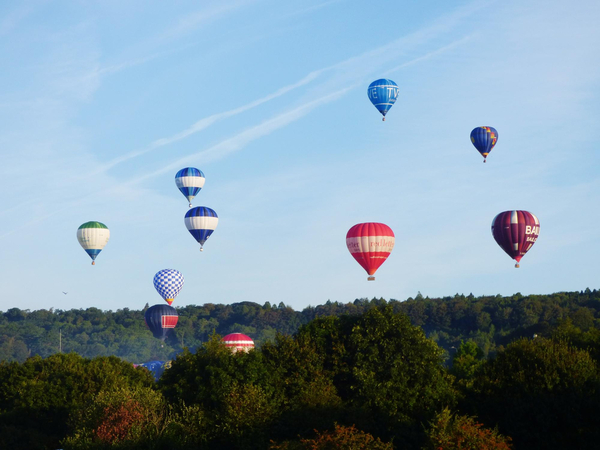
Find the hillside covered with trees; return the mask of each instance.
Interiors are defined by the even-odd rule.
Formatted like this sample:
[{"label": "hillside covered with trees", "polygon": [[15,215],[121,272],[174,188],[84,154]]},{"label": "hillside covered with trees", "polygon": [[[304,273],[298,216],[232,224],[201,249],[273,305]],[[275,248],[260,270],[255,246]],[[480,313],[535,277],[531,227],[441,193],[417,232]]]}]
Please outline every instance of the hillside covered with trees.
[{"label": "hillside covered with trees", "polygon": [[[66,450],[137,449],[160,450],[224,449],[321,450],[336,448],[347,449],[426,450],[597,449],[600,436],[600,331],[594,325],[585,330],[574,324],[580,300],[593,301],[594,292],[562,295],[550,300],[566,314],[553,326],[538,322],[521,329],[529,334],[537,324],[542,332],[496,347],[494,356],[487,359],[475,340],[462,342],[447,362],[447,352],[425,334],[398,306],[411,306],[413,319],[425,316],[445,301],[452,307],[446,333],[454,332],[453,323],[473,324],[468,315],[482,299],[414,299],[404,303],[373,301],[336,307],[365,308],[360,313],[319,316],[301,326],[293,335],[278,334],[250,352],[232,353],[215,333],[193,350],[183,349],[156,383],[148,371],[114,356],[85,358],[73,352],[0,363],[0,448],[43,450],[62,448]],[[540,303],[542,312],[550,307],[537,297],[526,311]],[[505,299],[505,309],[518,300]],[[489,312],[490,330],[495,316]],[[416,316],[415,306],[424,305]]]},{"label": "hillside covered with trees", "polygon": [[225,335],[231,332],[242,332],[252,337],[259,346],[266,342],[273,342],[277,333],[292,335],[302,326],[319,317],[361,314],[375,306],[389,304],[395,311],[407,314],[412,324],[420,327],[451,356],[463,341],[473,340],[486,356],[495,354],[498,348],[507,344],[519,337],[548,336],[553,328],[567,320],[584,332],[599,325],[600,314],[600,291],[587,289],[580,292],[564,292],[547,295],[482,296],[462,295],[440,298],[429,298],[419,295],[404,301],[377,299],[359,299],[348,303],[330,302],[297,312],[282,302],[276,305],[245,302],[228,305],[205,304],[201,306],[191,305],[177,308],[180,320],[162,348],[160,341],[152,337],[144,322],[144,310],[129,310],[105,311],[95,308],[63,311],[59,310],[43,310],[31,311],[14,308],[0,314],[0,360],[21,362],[34,355],[46,357],[59,352],[73,352],[88,358],[99,356],[115,356],[134,363],[171,359],[186,347],[192,351],[208,341],[213,333]]}]

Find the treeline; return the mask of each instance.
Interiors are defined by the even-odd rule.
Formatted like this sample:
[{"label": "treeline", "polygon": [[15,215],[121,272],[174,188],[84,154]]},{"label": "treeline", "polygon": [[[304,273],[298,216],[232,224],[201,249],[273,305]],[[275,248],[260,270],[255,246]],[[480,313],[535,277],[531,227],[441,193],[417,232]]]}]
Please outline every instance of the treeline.
[{"label": "treeline", "polygon": [[177,308],[180,321],[163,346],[146,328],[143,317],[144,311],[124,309],[113,312],[93,308],[74,310],[40,310],[32,311],[13,308],[0,314],[0,361],[24,361],[35,354],[44,357],[60,352],[74,352],[84,357],[115,356],[134,363],[171,359],[185,348],[194,350],[209,340],[213,333],[224,335],[233,332],[242,332],[252,337],[259,346],[266,342],[273,342],[277,333],[292,335],[302,326],[318,317],[361,314],[375,306],[390,304],[394,311],[406,313],[413,324],[423,328],[426,334],[452,355],[463,341],[471,340],[477,343],[486,356],[494,355],[497,350],[519,337],[548,336],[552,328],[567,319],[583,331],[597,326],[600,312],[600,291],[587,289],[580,292],[565,292],[548,295],[474,296],[456,295],[452,297],[430,298],[419,295],[404,301],[377,299],[358,299],[350,303],[331,302],[297,311],[281,302],[277,305],[244,302],[227,305],[205,304],[201,306],[188,306]]},{"label": "treeline", "polygon": [[232,353],[215,334],[195,351],[183,350],[156,384],[148,371],[113,356],[88,359],[73,353],[30,358],[23,362],[0,362],[0,448],[42,450],[61,448],[67,450],[141,449],[152,450],[232,449],[311,450],[341,449],[420,450],[596,449],[600,440],[600,332],[596,327],[584,331],[565,319],[545,337],[520,338],[498,350],[494,358],[487,358],[474,341],[463,342],[452,356],[450,368],[444,364],[445,351],[390,303],[371,307],[362,314],[318,317],[302,327],[292,336],[280,334],[247,353]]}]

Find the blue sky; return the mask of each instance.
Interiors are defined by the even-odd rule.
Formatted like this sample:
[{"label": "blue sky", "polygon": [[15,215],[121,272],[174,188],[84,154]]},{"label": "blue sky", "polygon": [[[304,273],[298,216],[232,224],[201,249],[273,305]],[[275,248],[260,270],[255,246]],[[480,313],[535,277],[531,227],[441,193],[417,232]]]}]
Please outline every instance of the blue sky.
[{"label": "blue sky", "polygon": [[[246,301],[284,303],[298,309],[327,302],[379,297],[403,300],[420,292],[425,296],[535,294],[599,288],[600,159],[597,141],[600,105],[600,3],[556,1],[460,1],[425,0],[369,2],[240,0],[205,2],[98,1],[94,2],[4,2],[0,7],[0,190],[0,270],[3,293],[0,309],[133,308],[163,302],[152,286],[153,275],[162,268],[180,269],[187,281],[173,306]],[[395,249],[372,283],[346,249],[345,234],[353,224],[369,221],[386,222],[396,234]],[[541,235],[518,269],[492,238],[489,225],[497,212],[522,208],[539,216]],[[188,203],[174,185],[175,172],[190,165],[204,171],[207,183],[193,203],[216,210],[221,222],[202,252],[183,224]],[[111,239],[93,267],[75,237],[80,223],[98,219],[111,229]],[[399,84],[400,96],[384,122],[366,97],[368,83],[384,76]],[[485,163],[469,141],[470,130],[483,124],[497,128],[500,140]]]}]

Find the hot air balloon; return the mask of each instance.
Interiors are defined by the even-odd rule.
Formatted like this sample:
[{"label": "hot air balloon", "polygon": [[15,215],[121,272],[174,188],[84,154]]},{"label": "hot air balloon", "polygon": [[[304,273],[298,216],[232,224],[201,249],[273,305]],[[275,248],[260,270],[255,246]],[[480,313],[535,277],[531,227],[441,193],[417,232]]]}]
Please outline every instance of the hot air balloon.
[{"label": "hot air balloon", "polygon": [[387,225],[380,223],[361,223],[352,227],[348,232],[346,238],[346,243],[349,251],[356,260],[367,272],[369,276],[367,280],[372,281],[375,279],[374,275],[377,270],[389,256],[394,246],[395,238],[393,231]]},{"label": "hot air balloon", "polygon": [[518,210],[501,212],[493,219],[491,228],[493,236],[498,244],[509,256],[517,261],[515,267],[519,268],[519,263],[522,257],[526,254],[536,241],[539,235],[540,225],[538,218],[530,212]]},{"label": "hot air balloon", "polygon": [[175,298],[183,287],[184,281],[183,275],[178,271],[174,269],[163,269],[155,274],[153,281],[154,286],[157,291],[170,306]]},{"label": "hot air balloon", "polygon": [[146,369],[151,372],[155,380],[157,382],[165,371],[167,369],[171,368],[172,364],[171,360],[167,361],[163,361],[153,360],[155,361],[150,361],[146,363],[137,364],[133,364],[134,367],[142,367]]},{"label": "hot air balloon", "polygon": [[478,151],[480,152],[484,159],[484,163],[486,162],[486,158],[496,144],[498,139],[498,132],[493,127],[481,126],[483,127],[478,127],[472,130],[470,137],[471,141]]},{"label": "hot air balloon", "polygon": [[394,81],[387,79],[378,79],[370,84],[368,88],[368,97],[373,104],[383,116],[383,121],[385,121],[385,116],[390,109],[394,105],[399,93],[399,89],[397,85]]},{"label": "hot air balloon", "polygon": [[77,230],[77,238],[80,244],[92,259],[92,265],[95,265],[95,260],[108,241],[110,236],[110,232],[106,225],[100,222],[94,221],[83,223]]},{"label": "hot air balloon", "polygon": [[155,337],[164,341],[169,331],[175,327],[178,321],[178,315],[176,309],[167,305],[162,304],[160,305],[155,305],[147,309],[144,316],[146,324]]},{"label": "hot air balloon", "polygon": [[175,181],[178,188],[184,196],[188,199],[189,207],[192,207],[191,201],[203,187],[205,182],[205,176],[201,170],[191,167],[190,167],[179,170],[175,177]]},{"label": "hot air balloon", "polygon": [[210,208],[200,206],[202,207],[196,207],[191,209],[186,213],[184,221],[188,230],[201,246],[200,251],[203,251],[203,246],[206,241],[211,235],[215,229],[218,223],[218,217],[215,211]]},{"label": "hot air balloon", "polygon": [[241,351],[247,352],[254,348],[254,343],[251,338],[241,333],[232,333],[225,336],[221,339],[224,343],[226,347],[230,348],[232,352],[236,352]]}]

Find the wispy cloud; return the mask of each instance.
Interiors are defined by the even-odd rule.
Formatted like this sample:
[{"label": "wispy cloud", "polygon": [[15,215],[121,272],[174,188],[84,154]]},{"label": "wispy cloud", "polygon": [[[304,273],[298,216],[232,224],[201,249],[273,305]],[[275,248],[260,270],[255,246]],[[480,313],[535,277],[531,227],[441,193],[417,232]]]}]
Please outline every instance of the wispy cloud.
[{"label": "wispy cloud", "polygon": [[[126,183],[128,185],[137,184],[185,165],[192,161],[206,163],[220,159],[242,149],[251,142],[268,135],[302,118],[318,107],[339,99],[350,91],[355,89],[362,85],[360,80],[334,92],[306,102],[300,106],[265,121],[209,148],[180,159],[156,171],[137,178]],[[113,166],[125,160],[133,158],[149,151],[154,148],[172,143],[185,138],[211,125],[216,121],[241,113],[303,85],[307,84],[323,72],[338,66],[336,65],[313,72],[297,83],[282,88],[270,95],[236,109],[200,120],[191,127],[171,137],[155,141],[150,148],[113,161]],[[390,73],[432,58],[468,41],[469,36],[459,40],[411,60],[390,70]]]},{"label": "wispy cloud", "polygon": [[242,149],[251,142],[268,135],[275,131],[288,125],[305,116],[317,107],[334,101],[340,98],[349,91],[357,87],[354,85],[339,90],[328,95],[303,104],[302,105],[265,121],[217,144],[207,149],[179,159],[168,165],[156,171],[129,181],[123,184],[130,185],[134,185],[172,170],[186,164],[190,161],[201,159],[204,163],[220,159],[232,153]]},{"label": "wispy cloud", "polygon": [[[181,158],[165,167],[107,189],[102,191],[116,191],[124,187],[138,184],[191,162],[200,160],[206,162],[218,160],[241,150],[250,143],[270,134],[302,118],[318,107],[340,99],[350,91],[364,84],[365,77],[372,76],[372,73],[390,73],[435,57],[468,41],[472,37],[468,36],[430,51],[390,69],[385,69],[386,65],[401,58],[405,53],[412,52],[448,31],[461,19],[479,9],[475,6],[460,9],[450,16],[437,20],[430,26],[369,51],[337,63],[311,72],[294,83],[282,87],[267,95],[239,107],[203,118],[177,133],[154,141],[146,148],[126,154],[98,167],[90,176],[96,177],[106,173],[112,168],[127,161],[144,155],[151,151],[176,143],[204,130],[216,123],[246,112],[298,89],[322,80],[312,91],[306,93],[307,99],[301,104],[249,128],[210,147]],[[137,64],[141,64],[160,55],[154,54],[117,65],[100,68],[96,67],[94,73],[98,76],[115,72]],[[181,28],[203,21],[200,16]],[[223,10],[217,8],[212,14],[220,14]],[[92,76],[91,85],[95,85],[96,78]],[[85,196],[97,195],[98,191]],[[343,89],[336,88],[343,85]]]},{"label": "wispy cloud", "polygon": [[184,139],[207,128],[217,122],[240,114],[281,96],[291,91],[307,84],[316,79],[323,70],[312,72],[299,81],[290,85],[285,86],[270,94],[240,107],[220,113],[215,114],[199,120],[186,129],[172,136],[159,139],[151,143],[147,148],[129,153],[113,160],[97,169],[94,174],[106,172],[113,167],[124,162],[143,155],[153,150],[176,142]]},{"label": "wispy cloud", "polygon": [[[146,148],[134,151],[112,160],[98,168],[94,173],[104,173],[122,163],[141,156],[159,148],[175,143],[203,130],[222,120],[238,115],[277,98],[306,85],[316,80],[327,72],[338,71],[345,76],[352,74],[353,82],[359,82],[369,73],[378,70],[378,65],[371,65],[366,62],[376,57],[380,60],[379,65],[387,62],[391,59],[397,59],[401,52],[430,40],[439,34],[456,25],[457,21],[479,10],[483,6],[477,5],[470,5],[460,9],[452,15],[436,22],[429,27],[393,41],[385,45],[337,63],[311,72],[299,81],[283,87],[270,94],[237,108],[203,118],[199,120],[186,129],[171,136],[159,139],[153,142]],[[395,67],[384,71],[384,73],[392,73],[403,68],[432,58],[470,40],[473,36],[467,36]],[[334,75],[328,84],[338,83]],[[326,2],[322,6],[326,5],[331,2]]]},{"label": "wispy cloud", "polygon": [[291,13],[288,16],[284,16],[287,18],[313,12],[314,11],[319,10],[332,4],[338,3],[346,0],[329,0],[322,3],[305,8]]},{"label": "wispy cloud", "polygon": [[449,44],[435,50],[427,53],[425,55],[418,57],[387,70],[382,73],[385,75],[391,74],[405,68],[419,63],[433,58],[454,48],[466,43],[472,39],[473,39],[474,35],[470,35],[455,41]]},{"label": "wispy cloud", "polygon": [[5,15],[0,21],[0,36],[8,34],[14,30],[24,19],[32,13],[33,9],[30,5],[26,6],[21,6]]},{"label": "wispy cloud", "polygon": [[183,17],[173,26],[166,31],[158,35],[155,41],[166,41],[178,39],[187,34],[195,30],[201,26],[212,22],[217,18],[236,11],[241,8],[255,2],[253,0],[238,0],[240,1],[217,2],[216,6],[211,6],[195,12],[187,14]]}]

